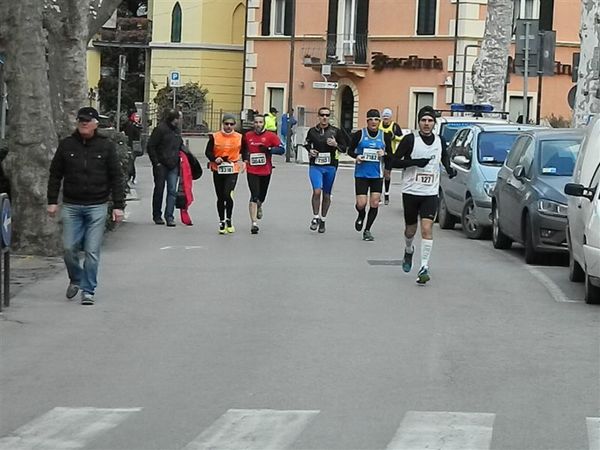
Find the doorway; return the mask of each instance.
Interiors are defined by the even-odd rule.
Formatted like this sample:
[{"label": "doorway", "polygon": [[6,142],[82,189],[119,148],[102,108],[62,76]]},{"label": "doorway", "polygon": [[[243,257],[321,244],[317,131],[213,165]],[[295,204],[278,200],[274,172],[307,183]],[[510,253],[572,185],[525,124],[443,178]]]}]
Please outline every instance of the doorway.
[{"label": "doorway", "polygon": [[354,96],[352,90],[349,86],[345,86],[342,91],[341,98],[340,128],[345,131],[347,135],[350,135],[353,129],[354,107]]}]

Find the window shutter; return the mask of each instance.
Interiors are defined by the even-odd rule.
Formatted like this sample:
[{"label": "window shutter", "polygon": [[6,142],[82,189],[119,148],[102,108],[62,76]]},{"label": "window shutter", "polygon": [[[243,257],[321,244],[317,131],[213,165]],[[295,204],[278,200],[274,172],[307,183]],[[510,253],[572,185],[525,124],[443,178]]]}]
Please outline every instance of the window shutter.
[{"label": "window shutter", "polygon": [[263,0],[262,18],[261,31],[262,36],[270,36],[271,14],[271,4],[272,0]]},{"label": "window shutter", "polygon": [[369,0],[357,0],[356,32],[355,41],[356,39],[355,48],[355,59],[356,63],[362,64],[366,63],[367,57],[367,41],[369,17]]},{"label": "window shutter", "polygon": [[336,54],[337,37],[336,35],[337,31],[338,7],[338,0],[329,0],[328,12],[327,45],[327,56],[332,56]]},{"label": "window shutter", "polygon": [[437,0],[419,0],[418,11],[417,34],[420,35],[435,35],[436,6]]},{"label": "window shutter", "polygon": [[292,12],[293,4],[293,0],[285,0],[284,21],[284,35],[289,36],[291,36],[292,32],[292,22],[293,16]]}]

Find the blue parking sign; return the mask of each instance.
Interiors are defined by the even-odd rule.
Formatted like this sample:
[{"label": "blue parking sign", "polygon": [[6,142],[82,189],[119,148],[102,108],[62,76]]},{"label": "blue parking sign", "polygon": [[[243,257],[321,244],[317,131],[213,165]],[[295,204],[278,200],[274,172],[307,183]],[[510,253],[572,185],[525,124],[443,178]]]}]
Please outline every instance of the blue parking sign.
[{"label": "blue parking sign", "polygon": [[169,72],[169,86],[172,87],[180,87],[181,85],[181,75],[179,71],[174,70]]}]

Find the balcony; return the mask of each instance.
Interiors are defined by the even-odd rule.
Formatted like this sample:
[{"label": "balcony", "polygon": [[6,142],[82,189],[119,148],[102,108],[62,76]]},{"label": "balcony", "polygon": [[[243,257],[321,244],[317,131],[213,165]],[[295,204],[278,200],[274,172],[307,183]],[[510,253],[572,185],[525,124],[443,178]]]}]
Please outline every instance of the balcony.
[{"label": "balcony", "polygon": [[108,46],[147,47],[151,40],[152,32],[151,22],[148,18],[119,17],[117,20],[117,27],[113,29],[107,28],[103,28],[94,39],[94,44],[104,44]]},{"label": "balcony", "polygon": [[369,67],[367,60],[368,50],[368,45],[367,35],[329,34],[324,36],[322,41],[314,42],[302,48],[303,60],[304,65],[320,71],[322,65],[326,64],[331,65],[333,72],[341,76],[350,73],[364,78]]}]

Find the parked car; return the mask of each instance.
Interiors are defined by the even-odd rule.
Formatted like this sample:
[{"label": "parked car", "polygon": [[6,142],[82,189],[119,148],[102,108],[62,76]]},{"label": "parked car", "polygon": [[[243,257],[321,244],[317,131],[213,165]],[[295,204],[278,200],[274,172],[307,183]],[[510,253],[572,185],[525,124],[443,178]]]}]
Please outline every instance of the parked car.
[{"label": "parked car", "polygon": [[449,144],[459,130],[472,125],[480,123],[501,124],[508,124],[509,120],[504,113],[501,113],[503,118],[493,117],[488,116],[491,112],[498,116],[491,105],[479,105],[455,103],[451,105],[450,113],[458,115],[445,116],[441,114],[442,110],[438,112],[439,116],[436,119],[436,123],[434,129],[434,133],[438,134],[446,140]]},{"label": "parked car", "polygon": [[568,224],[566,233],[569,252],[569,277],[571,281],[585,281],[585,302],[590,303],[600,303],[600,150],[600,119],[596,119],[587,129],[576,163],[573,176],[573,183],[565,185],[565,192],[568,196]]},{"label": "parked car", "polygon": [[492,239],[494,247],[498,249],[508,249],[514,241],[524,244],[525,250],[525,260],[529,265],[538,262],[542,253],[566,253],[568,249],[566,238],[567,214],[567,198],[563,192],[565,185],[571,181],[577,157],[584,134],[581,129],[546,129],[526,132],[519,136],[499,172],[492,199]]},{"label": "parked car", "polygon": [[445,172],[441,173],[440,184],[439,224],[442,229],[452,229],[457,221],[461,222],[463,230],[467,237],[473,239],[479,239],[489,232],[491,225],[491,193],[494,188],[498,171],[504,162],[513,143],[522,131],[538,128],[533,126],[513,124],[476,124],[463,129],[458,132],[448,148],[451,164],[457,170],[457,176],[451,180]]}]

